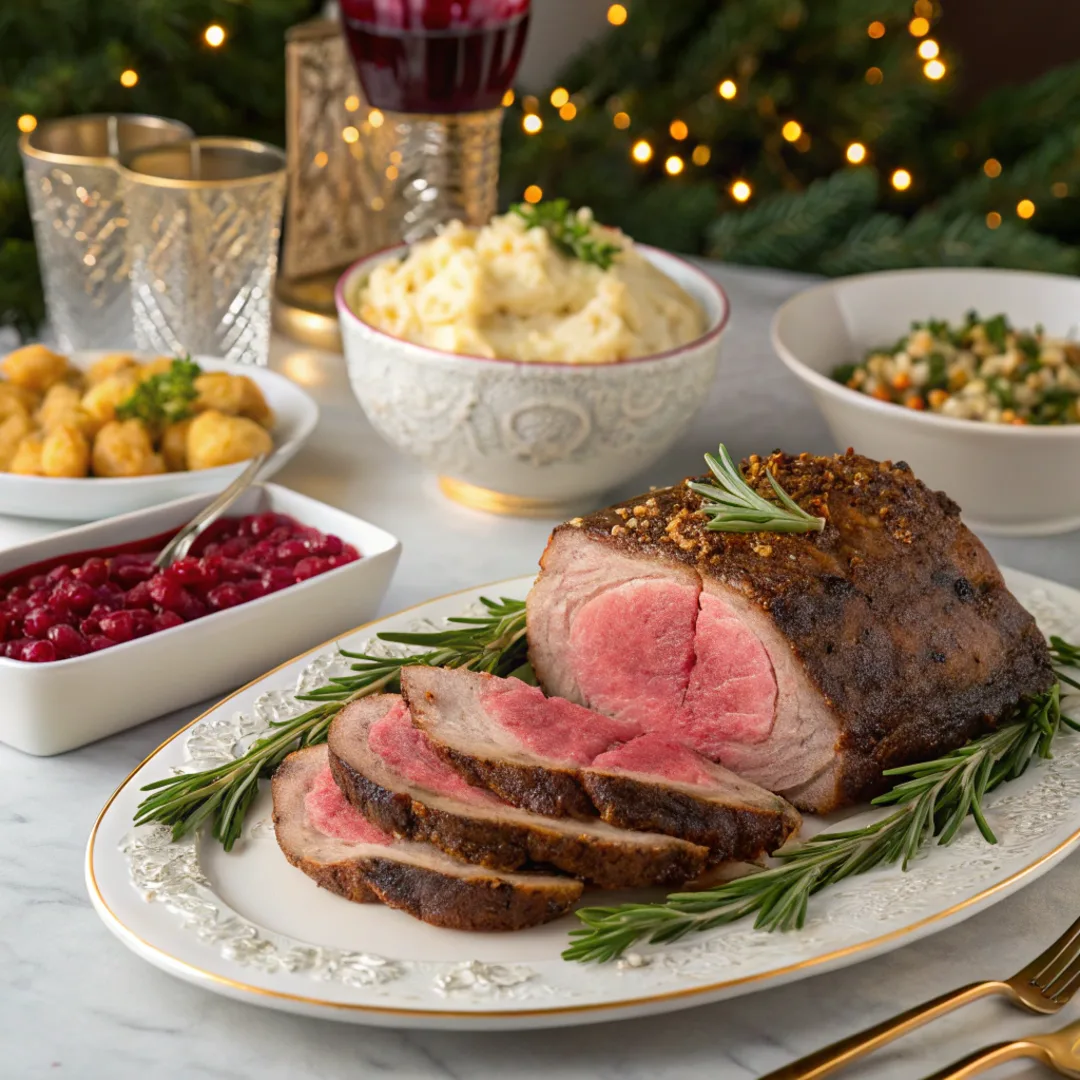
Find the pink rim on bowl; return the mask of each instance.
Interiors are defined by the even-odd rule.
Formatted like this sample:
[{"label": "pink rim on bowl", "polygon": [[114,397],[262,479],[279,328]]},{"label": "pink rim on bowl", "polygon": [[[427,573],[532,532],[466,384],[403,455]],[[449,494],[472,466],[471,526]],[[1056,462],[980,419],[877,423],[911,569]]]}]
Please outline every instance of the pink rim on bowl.
[{"label": "pink rim on bowl", "polygon": [[351,307],[345,298],[345,287],[365,265],[383,261],[397,253],[407,251],[409,245],[400,244],[387,247],[363,257],[352,264],[342,273],[335,287],[335,303],[340,316],[352,319],[367,332],[383,337],[399,346],[416,350],[430,358],[453,360],[471,360],[479,363],[512,364],[530,368],[575,369],[591,370],[621,368],[625,365],[666,360],[698,347],[718,337],[724,331],[730,316],[730,302],[723,287],[693,263],[660,249],[646,245],[634,245],[638,251],[655,254],[672,260],[697,277],[706,289],[718,298],[722,306],[722,311],[717,323],[702,336],[675,348],[659,353],[603,364],[576,365],[546,361],[522,361],[514,359],[483,357],[446,351],[398,338],[362,320]]}]

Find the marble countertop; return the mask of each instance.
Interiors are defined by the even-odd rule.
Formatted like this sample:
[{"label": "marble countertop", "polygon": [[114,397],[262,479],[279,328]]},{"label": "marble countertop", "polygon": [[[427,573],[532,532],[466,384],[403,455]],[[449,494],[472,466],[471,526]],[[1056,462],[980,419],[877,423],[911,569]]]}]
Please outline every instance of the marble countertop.
[{"label": "marble countertop", "polygon": [[[94,916],[83,883],[83,850],[93,819],[115,787],[141,759],[201,708],[190,708],[61,757],[36,760],[0,745],[0,1075],[18,1080],[42,1077],[179,1080],[190,1078],[401,1078],[405,1080],[539,1080],[553,1076],[585,1080],[747,1080],[955,985],[981,977],[1005,977],[1051,942],[1080,911],[1080,856],[1075,855],[1019,894],[957,926],[879,959],[744,998],[661,1017],[551,1032],[458,1035],[444,1032],[399,1032],[317,1021],[232,1002],[169,977],[130,954]],[[323,418],[311,442],[277,479],[288,486],[368,518],[400,536],[405,551],[383,607],[387,613],[459,588],[531,572],[553,522],[488,517],[447,502],[418,467],[398,456],[371,431],[348,389],[340,358],[276,340],[272,364],[309,388],[322,404]],[[637,489],[700,469],[700,454],[723,438],[736,455],[780,446],[823,452],[834,447],[808,396],[773,356],[767,340],[767,322],[776,306],[804,283],[794,275],[716,267],[734,309],[719,378],[706,405],[674,449],[630,487]],[[1076,1003],[1057,1019],[1036,1020],[994,1000],[978,1003],[909,1037],[845,1076],[913,1080],[985,1043],[1054,1027],[1080,1016]],[[1046,540],[986,540],[996,558],[1009,565],[1080,587],[1080,534]],[[0,519],[0,547],[44,533],[55,526]],[[1043,1076],[1039,1067],[1020,1063],[1000,1069],[995,1076]]]}]

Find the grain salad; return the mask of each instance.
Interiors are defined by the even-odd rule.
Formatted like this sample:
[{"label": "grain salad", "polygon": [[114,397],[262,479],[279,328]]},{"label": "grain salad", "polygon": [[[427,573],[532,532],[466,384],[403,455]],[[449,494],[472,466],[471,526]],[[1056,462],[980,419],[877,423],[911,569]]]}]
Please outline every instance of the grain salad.
[{"label": "grain salad", "polygon": [[1013,328],[1003,313],[984,319],[972,310],[960,325],[934,319],[913,323],[910,332],[892,346],[872,349],[861,363],[839,365],[832,377],[850,388],[887,402],[955,418],[1019,425],[1056,425],[1080,422],[1080,344],[1046,335],[1041,325],[1027,331]]}]

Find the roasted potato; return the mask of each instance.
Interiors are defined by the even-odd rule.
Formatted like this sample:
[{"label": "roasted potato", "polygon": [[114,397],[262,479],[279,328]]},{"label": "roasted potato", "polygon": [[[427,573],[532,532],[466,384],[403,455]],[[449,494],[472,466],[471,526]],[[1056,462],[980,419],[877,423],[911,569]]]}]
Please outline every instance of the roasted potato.
[{"label": "roasted potato", "polygon": [[23,438],[31,433],[32,425],[28,415],[23,412],[10,415],[0,423],[0,471],[9,471],[12,461]]},{"label": "roasted potato", "polygon": [[10,464],[8,471],[15,474],[39,476],[43,475],[42,468],[42,455],[43,443],[39,434],[27,435],[20,440]]},{"label": "roasted potato", "polygon": [[49,389],[35,415],[36,422],[46,433],[60,426],[73,426],[89,437],[95,434],[104,422],[92,416],[81,406],[82,394],[78,389],[65,383],[57,383]]},{"label": "roasted potato", "polygon": [[102,424],[115,420],[117,407],[128,399],[138,384],[138,377],[135,371],[124,370],[108,376],[91,387],[82,398],[81,403],[83,409],[95,420]]},{"label": "roasted potato", "polygon": [[45,476],[54,477],[80,478],[88,476],[90,463],[90,444],[82,430],[74,424],[64,424],[55,427],[47,433],[42,443],[40,460],[41,470]]},{"label": "roasted potato", "polygon": [[213,410],[230,415],[246,416],[267,427],[271,426],[274,417],[258,385],[247,376],[233,375],[226,372],[208,372],[197,377],[194,383],[199,395],[194,406],[198,410]]},{"label": "roasted potato", "polygon": [[87,372],[86,377],[89,384],[93,386],[113,375],[125,372],[135,374],[140,371],[139,361],[127,353],[114,353],[105,356],[94,363]]},{"label": "roasted potato", "polygon": [[126,477],[158,474],[166,471],[162,456],[154,452],[149,432],[140,420],[133,419],[124,421],[112,420],[105,424],[94,439],[91,457],[93,472],[98,477]]},{"label": "roasted potato", "polygon": [[55,383],[64,378],[68,371],[68,362],[66,358],[39,344],[25,346],[8,354],[0,364],[0,372],[16,386],[29,390],[42,393]]},{"label": "roasted potato", "polygon": [[172,357],[161,356],[142,365],[139,370],[139,375],[140,381],[144,380],[156,374],[160,374],[168,372],[171,368],[173,361]]},{"label": "roasted potato", "polygon": [[267,431],[254,421],[246,417],[225,415],[219,411],[212,409],[201,413],[192,420],[187,437],[187,456],[188,468],[194,470],[236,463],[272,449],[272,441]]},{"label": "roasted potato", "polygon": [[[14,415],[29,416],[30,409],[27,402],[16,393],[0,393],[0,420],[5,420]],[[16,389],[5,383],[0,385],[0,389]]]},{"label": "roasted potato", "polygon": [[164,458],[167,469],[171,472],[185,471],[188,467],[187,458],[187,438],[192,421],[191,418],[165,426],[161,440],[161,452]]}]

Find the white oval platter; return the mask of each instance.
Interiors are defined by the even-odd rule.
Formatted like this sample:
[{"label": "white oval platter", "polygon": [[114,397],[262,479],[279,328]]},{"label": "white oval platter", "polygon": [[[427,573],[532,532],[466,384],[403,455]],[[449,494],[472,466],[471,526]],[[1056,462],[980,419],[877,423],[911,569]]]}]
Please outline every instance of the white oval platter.
[{"label": "white oval platter", "polygon": [[[167,741],[123,783],[101,812],[88,844],[86,871],[91,900],[108,927],[133,951],[168,973],[233,998],[302,1014],[381,1026],[489,1030],[564,1026],[661,1013],[738,995],[871,958],[963,920],[1045,873],[1080,842],[1080,735],[1062,734],[1059,753],[988,797],[988,818],[1000,841],[991,847],[970,827],[950,847],[930,849],[906,872],[890,867],[848,880],[813,899],[805,929],[792,933],[764,933],[742,922],[659,947],[642,947],[615,964],[579,966],[560,959],[574,917],[516,934],[479,934],[436,929],[378,905],[355,905],[320,889],[281,855],[273,836],[269,793],[264,790],[249,814],[242,840],[230,855],[206,835],[173,843],[163,827],[130,825],[143,784],[167,775],[228,761],[272,720],[300,712],[292,695],[346,669],[331,641],[244,687]],[[347,649],[364,649],[378,631],[432,629],[474,608],[480,595],[524,597],[532,578],[520,578],[441,598],[358,629],[338,640]],[[1049,633],[1075,636],[1080,626],[1080,592],[1027,575],[1008,572],[1009,585]]]},{"label": "white oval platter", "polygon": [[[26,476],[0,472],[0,513],[19,517],[76,522],[91,521],[128,513],[192,495],[215,493],[227,486],[244,468],[247,462],[201,470],[177,472],[148,476],[113,478],[59,478]],[[294,456],[315,429],[319,413],[317,404],[303,389],[281,374],[253,365],[240,365],[201,355],[192,357],[205,371],[247,375],[257,383],[276,417],[271,434],[275,445],[259,476],[268,480]],[[108,351],[78,351],[69,357],[72,365],[84,370]],[[134,352],[136,359],[149,360],[154,356]]]}]

